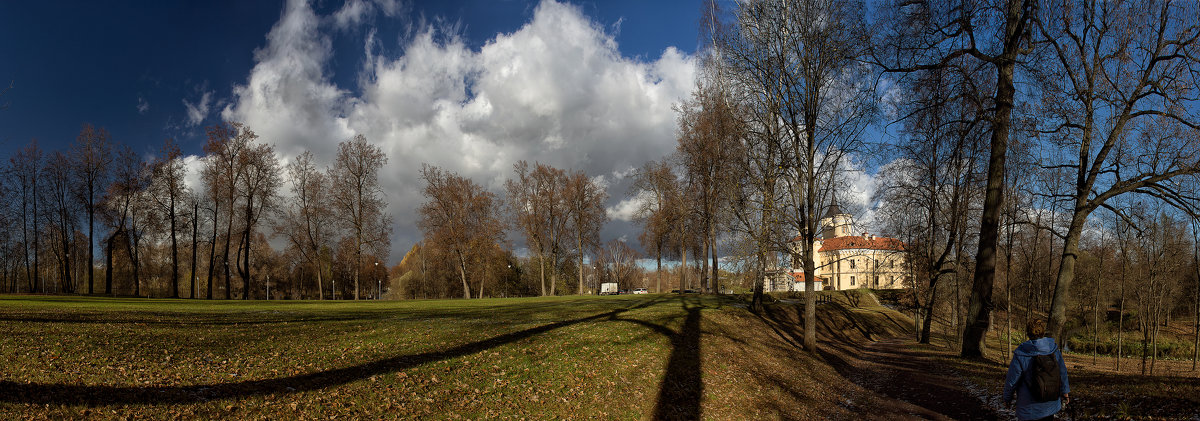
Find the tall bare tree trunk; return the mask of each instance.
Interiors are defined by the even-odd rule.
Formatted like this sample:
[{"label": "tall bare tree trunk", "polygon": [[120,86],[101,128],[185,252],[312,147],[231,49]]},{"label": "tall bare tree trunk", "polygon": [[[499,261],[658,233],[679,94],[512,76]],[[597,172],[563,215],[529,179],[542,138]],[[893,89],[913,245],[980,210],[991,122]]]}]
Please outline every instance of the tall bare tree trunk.
[{"label": "tall bare tree trunk", "polygon": [[127,249],[132,263],[134,284],[134,295],[138,297],[142,296],[140,289],[140,265],[137,247],[135,240],[136,226],[132,226],[129,230],[125,230]]},{"label": "tall bare tree trunk", "polygon": [[557,275],[558,274],[557,269],[558,269],[557,264],[558,263],[556,250],[552,250],[551,255],[551,272],[550,295],[552,296],[556,295]]},{"label": "tall bare tree trunk", "polygon": [[716,236],[716,228],[714,224],[711,234],[710,233],[711,243],[710,249],[712,262],[711,264],[712,274],[710,279],[711,281],[710,288],[715,294],[720,292],[718,259]]},{"label": "tall bare tree trunk", "polygon": [[1014,79],[1014,69],[1031,16],[1033,7],[1030,0],[1009,0],[1005,11],[1004,26],[1003,51],[996,59],[997,77],[994,112],[991,120],[992,132],[984,206],[981,218],[979,242],[971,297],[967,316],[969,324],[964,333],[961,357],[982,357],[986,349],[986,333],[989,328],[990,314],[993,306],[992,297],[995,273],[999,223],[999,212],[1002,205],[1007,150],[1015,92]]},{"label": "tall bare tree trunk", "polygon": [[1099,327],[1099,316],[1100,294],[1101,291],[1100,284],[1104,266],[1104,254],[1101,255],[1096,277],[1096,287],[1094,292],[1093,319],[1093,364],[1097,363]]},{"label": "tall bare tree trunk", "polygon": [[584,277],[584,255],[583,251],[582,236],[577,236],[577,250],[579,251],[578,266],[579,277],[578,280],[578,294],[583,296],[585,292]]},{"label": "tall bare tree trunk", "polygon": [[178,252],[175,199],[171,196],[170,201],[169,210],[171,245],[171,297],[174,298],[179,298],[179,275]]},{"label": "tall bare tree trunk", "polygon": [[680,267],[680,283],[679,288],[681,292],[687,288],[688,284],[688,278],[687,274],[688,270],[687,247],[685,246],[681,246],[681,250],[682,260]]},{"label": "tall bare tree trunk", "polygon": [[[94,210],[89,209],[88,216],[88,287],[88,294],[90,295],[94,293],[94,268],[95,264],[94,251]],[[94,194],[89,191],[89,195]]]},{"label": "tall bare tree trunk", "polygon": [[661,241],[656,241],[656,280],[657,284],[656,291],[658,293],[662,293],[662,246]]},{"label": "tall bare tree trunk", "polygon": [[115,229],[112,234],[107,237],[105,250],[106,256],[105,290],[105,295],[112,295],[113,271],[113,253],[114,241],[117,235],[120,231]]},{"label": "tall bare tree trunk", "polygon": [[1126,273],[1126,254],[1124,250],[1124,240],[1123,237],[1120,241],[1122,257],[1121,262],[1119,293],[1120,293],[1119,306],[1117,341],[1117,354],[1115,371],[1119,373],[1123,354],[1123,341],[1124,323],[1125,295]]},{"label": "tall bare tree trunk", "polygon": [[223,255],[223,267],[225,286],[225,299],[227,300],[232,299],[231,290],[231,275],[229,265],[229,252],[231,247],[233,214],[232,209],[232,202],[230,203],[231,211],[227,223],[227,225]]},{"label": "tall bare tree trunk", "polygon": [[540,252],[538,253],[539,269],[539,274],[541,285],[541,296],[546,296],[547,292],[545,276],[545,262],[544,255]]},{"label": "tall bare tree trunk", "polygon": [[238,268],[243,281],[243,294],[242,299],[249,299],[251,279],[251,263],[250,259],[251,255],[252,233],[253,199],[249,196],[247,200],[245,216],[245,228],[243,232],[243,242],[245,246],[242,250],[243,256],[241,263]]},{"label": "tall bare tree trunk", "polygon": [[206,275],[207,279],[207,293],[206,298],[210,300],[213,298],[213,283],[215,259],[215,250],[217,241],[219,226],[219,201],[214,200],[213,217],[213,227],[210,245],[209,259],[208,266],[208,270]]},{"label": "tall bare tree trunk", "polygon": [[39,267],[40,257],[39,249],[40,241],[40,228],[38,223],[39,219],[37,209],[38,201],[35,187],[35,192],[33,200],[33,232],[34,236],[33,247],[33,277],[30,281],[30,288],[31,292],[36,292],[37,287],[42,277],[41,276]]},{"label": "tall bare tree trunk", "polygon": [[323,274],[324,270],[321,263],[322,258],[321,257],[320,250],[316,250],[316,257],[317,285],[319,300],[324,300],[323,289]]},{"label": "tall bare tree trunk", "polygon": [[199,216],[198,209],[198,200],[193,203],[192,234],[192,240],[190,268],[191,268],[190,298],[195,299],[198,294],[197,283],[197,271],[198,223]]},{"label": "tall bare tree trunk", "polygon": [[701,268],[700,279],[701,283],[700,288],[704,293],[711,293],[711,281],[708,270],[709,269],[708,258],[710,252],[707,229],[705,229],[706,232],[701,236],[702,246],[701,254],[699,257],[699,261]]},{"label": "tall bare tree trunk", "polygon": [[471,299],[471,293],[469,285],[467,281],[465,256],[460,251],[458,255],[460,274],[462,284],[464,291],[462,296],[466,299]]}]

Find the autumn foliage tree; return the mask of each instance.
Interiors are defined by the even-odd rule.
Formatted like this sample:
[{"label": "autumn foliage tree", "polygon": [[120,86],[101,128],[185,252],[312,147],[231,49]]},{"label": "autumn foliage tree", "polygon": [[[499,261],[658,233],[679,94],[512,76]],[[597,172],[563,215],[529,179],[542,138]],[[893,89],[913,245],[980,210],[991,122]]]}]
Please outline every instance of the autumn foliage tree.
[{"label": "autumn foliage tree", "polygon": [[584,257],[588,250],[594,250],[600,246],[599,232],[608,219],[604,204],[608,196],[604,188],[591,180],[583,171],[573,172],[567,177],[566,184],[563,188],[563,194],[568,210],[568,227],[573,237],[578,269],[578,294],[583,295],[585,291],[584,278]]},{"label": "autumn foliage tree", "polygon": [[[564,196],[567,178],[566,171],[538,162],[532,170],[526,161],[520,161],[513,165],[515,178],[508,180],[505,184],[508,195],[508,210],[511,221],[525,237],[528,246],[539,260],[539,275],[542,286],[542,295],[555,295],[559,260],[567,234],[569,219],[568,204]],[[550,281],[548,290],[546,284],[547,258],[549,260]]]},{"label": "autumn foliage tree", "polygon": [[468,277],[468,262],[482,253],[488,252],[503,239],[503,224],[499,215],[500,205],[495,196],[470,180],[455,173],[424,164],[420,174],[425,183],[422,192],[426,200],[419,208],[420,219],[418,223],[430,247],[444,250],[453,257],[462,285],[464,298],[471,298],[471,287]]}]

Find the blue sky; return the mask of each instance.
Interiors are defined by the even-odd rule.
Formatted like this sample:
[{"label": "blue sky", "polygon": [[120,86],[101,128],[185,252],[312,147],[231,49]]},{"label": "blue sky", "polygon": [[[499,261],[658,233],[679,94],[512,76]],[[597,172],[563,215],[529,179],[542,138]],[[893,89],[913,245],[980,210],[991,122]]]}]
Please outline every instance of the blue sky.
[{"label": "blue sky", "polygon": [[[286,1],[133,2],[118,5],[87,1],[83,2],[0,2],[0,80],[15,86],[1,98],[10,108],[0,115],[0,150],[5,156],[35,137],[44,148],[57,149],[73,140],[84,121],[108,128],[117,141],[142,149],[154,149],[168,136],[181,141],[188,152],[200,153],[200,130],[183,130],[189,115],[183,101],[199,102],[208,90],[212,102],[229,99],[232,85],[244,82],[255,63],[253,51],[266,45],[265,36],[286,10]],[[398,2],[399,11],[393,17],[380,14],[356,27],[330,32],[335,53],[328,64],[331,78],[340,86],[352,88],[365,52],[360,48],[368,30],[376,30],[381,43],[379,54],[401,54],[401,36],[420,22],[456,27],[468,47],[477,49],[500,33],[511,33],[530,21],[539,1],[464,1]],[[609,32],[624,57],[652,60],[670,46],[690,55],[696,49],[699,1],[584,1],[572,3],[579,11]],[[325,0],[312,5],[317,15],[332,15],[347,3]]]},{"label": "blue sky", "polygon": [[187,154],[201,154],[204,127],[220,121],[242,121],[271,143],[284,161],[310,149],[321,164],[330,162],[336,144],[362,132],[390,157],[382,179],[396,224],[392,256],[402,255],[420,235],[415,226],[415,210],[421,200],[417,175],[422,162],[457,171],[497,193],[519,158],[584,171],[609,187],[611,222],[603,234],[605,240],[624,237],[636,243],[636,230],[629,221],[628,175],[645,161],[660,158],[674,149],[675,116],[671,106],[692,91],[701,1],[453,1],[409,2],[389,0],[287,1],[142,2],[113,5],[102,2],[0,2],[0,81],[15,85],[0,99],[10,107],[0,113],[0,154],[6,157],[35,137],[44,150],[67,149],[85,122],[108,129],[114,141],[150,156],[168,136],[177,140]]}]

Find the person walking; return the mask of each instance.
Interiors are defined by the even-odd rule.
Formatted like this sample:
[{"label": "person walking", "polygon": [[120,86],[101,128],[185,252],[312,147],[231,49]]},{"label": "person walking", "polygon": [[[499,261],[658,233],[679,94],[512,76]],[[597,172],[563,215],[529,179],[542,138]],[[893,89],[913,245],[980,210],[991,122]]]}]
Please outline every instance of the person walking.
[{"label": "person walking", "polygon": [[1035,319],[1026,324],[1026,333],[1029,340],[1023,343],[1014,350],[1006,378],[1003,393],[1004,401],[1009,404],[1016,400],[1015,414],[1019,420],[1050,420],[1070,401],[1069,394],[1068,374],[1061,353],[1053,338],[1045,336],[1046,325],[1044,320]]}]

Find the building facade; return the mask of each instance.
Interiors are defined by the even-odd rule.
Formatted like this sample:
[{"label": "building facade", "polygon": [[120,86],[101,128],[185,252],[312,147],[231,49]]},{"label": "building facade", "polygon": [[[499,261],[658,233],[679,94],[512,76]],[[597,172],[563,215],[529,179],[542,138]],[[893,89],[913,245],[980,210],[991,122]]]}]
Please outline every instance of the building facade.
[{"label": "building facade", "polygon": [[[816,289],[841,290],[857,288],[900,289],[907,285],[908,278],[904,243],[894,238],[882,237],[863,232],[859,235],[853,235],[854,223],[852,216],[842,212],[835,203],[820,222],[822,231],[810,249],[814,254]],[[792,243],[794,253],[790,268],[769,274],[765,284],[767,291],[804,291],[804,276],[802,262],[799,256],[801,238],[797,236]]]}]

